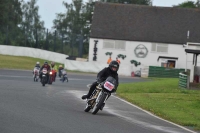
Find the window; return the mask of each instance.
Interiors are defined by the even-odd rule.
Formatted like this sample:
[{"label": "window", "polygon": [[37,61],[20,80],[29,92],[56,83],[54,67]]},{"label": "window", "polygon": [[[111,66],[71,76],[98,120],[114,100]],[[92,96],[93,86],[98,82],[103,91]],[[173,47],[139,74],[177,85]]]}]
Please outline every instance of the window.
[{"label": "window", "polygon": [[117,40],[119,41],[108,40],[104,40],[103,47],[103,48],[108,49],[112,49],[125,50],[125,43],[127,42],[123,41],[121,41]]},{"label": "window", "polygon": [[152,43],[151,51],[155,52],[166,53],[168,52],[168,45],[167,44],[163,44],[159,43],[160,44]]},{"label": "window", "polygon": [[114,45],[115,42],[114,41],[106,40],[105,42],[104,40],[103,47],[104,48],[106,48],[113,49],[115,44]]},{"label": "window", "polygon": [[170,68],[175,68],[176,62],[176,61],[171,60],[167,60],[167,62],[161,62],[161,66],[163,67]]},{"label": "window", "polygon": [[168,60],[168,67],[171,68],[175,68],[176,61],[170,60]]},{"label": "window", "polygon": [[120,49],[125,50],[125,41],[115,41],[115,49]]}]

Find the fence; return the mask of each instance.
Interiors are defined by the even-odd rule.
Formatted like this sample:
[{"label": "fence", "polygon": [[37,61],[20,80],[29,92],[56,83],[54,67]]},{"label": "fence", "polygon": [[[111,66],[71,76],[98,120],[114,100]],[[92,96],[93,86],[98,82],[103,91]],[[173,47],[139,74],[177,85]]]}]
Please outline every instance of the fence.
[{"label": "fence", "polygon": [[149,67],[149,75],[147,76],[152,77],[156,77],[171,78],[177,78],[179,77],[179,73],[182,72],[186,71],[183,69],[166,68],[164,67],[150,66]]}]

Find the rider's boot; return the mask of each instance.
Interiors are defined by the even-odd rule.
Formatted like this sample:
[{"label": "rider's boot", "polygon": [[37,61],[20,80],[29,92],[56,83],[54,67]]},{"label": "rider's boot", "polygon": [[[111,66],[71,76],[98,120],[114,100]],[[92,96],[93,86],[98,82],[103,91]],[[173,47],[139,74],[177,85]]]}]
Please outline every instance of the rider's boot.
[{"label": "rider's boot", "polygon": [[82,97],[83,101],[85,99],[88,99],[89,98],[87,94],[84,94]]}]

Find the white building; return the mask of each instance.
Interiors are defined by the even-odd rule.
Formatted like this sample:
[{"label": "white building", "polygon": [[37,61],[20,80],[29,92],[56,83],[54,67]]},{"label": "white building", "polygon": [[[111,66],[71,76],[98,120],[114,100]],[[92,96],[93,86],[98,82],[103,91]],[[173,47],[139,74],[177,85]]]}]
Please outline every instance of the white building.
[{"label": "white building", "polygon": [[[126,55],[125,59],[120,58],[121,63],[120,68],[120,73],[125,73],[126,76],[133,71],[139,70],[142,68],[146,68],[149,66],[159,66],[179,68],[186,68],[190,69],[193,61],[193,54],[186,54],[185,49],[200,49],[200,27],[199,23],[200,21],[200,9],[190,9],[182,8],[162,7],[144,6],[128,4],[122,4],[100,3],[98,1],[95,5],[90,37],[89,56],[89,62],[93,62],[106,63],[109,56],[105,54],[108,52],[112,52],[111,59],[115,59],[119,54]],[[133,64],[131,64],[131,59],[141,63],[141,65],[136,66]],[[96,61],[95,58],[95,53],[94,49],[95,47],[95,41],[99,41],[96,44],[97,51],[96,52]],[[200,65],[199,58],[196,65]],[[190,42],[196,42],[194,43],[188,43]]]}]

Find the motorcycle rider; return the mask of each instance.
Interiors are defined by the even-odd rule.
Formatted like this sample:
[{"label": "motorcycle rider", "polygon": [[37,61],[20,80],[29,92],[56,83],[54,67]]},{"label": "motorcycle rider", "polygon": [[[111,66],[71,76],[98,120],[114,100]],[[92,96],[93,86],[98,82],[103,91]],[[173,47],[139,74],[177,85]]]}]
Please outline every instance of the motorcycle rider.
[{"label": "motorcycle rider", "polygon": [[40,69],[40,62],[36,62],[35,68],[36,67]]},{"label": "motorcycle rider", "polygon": [[51,69],[50,66],[49,66],[47,61],[45,61],[43,65],[40,69],[40,73],[39,77],[41,81],[42,77],[42,72],[41,72],[43,69],[44,68],[48,69],[47,70],[47,79],[49,79],[49,73]]},{"label": "motorcycle rider", "polygon": [[51,62],[50,68],[52,69],[50,70],[55,70],[56,71],[55,74],[55,78],[56,80],[57,72],[58,70],[56,64],[55,66],[55,62]]},{"label": "motorcycle rider", "polygon": [[116,61],[111,61],[108,67],[105,68],[100,71],[97,75],[97,81],[96,81],[92,84],[88,93],[88,94],[82,96],[82,99],[86,99],[90,98],[90,97],[98,84],[99,83],[100,83],[106,80],[107,77],[111,76],[116,79],[117,85],[114,90],[113,92],[116,92],[119,82],[118,81],[118,74],[117,72],[119,68],[119,63]]},{"label": "motorcycle rider", "polygon": [[[34,68],[38,68],[36,69],[40,70],[40,62],[36,62],[36,64]],[[32,73],[34,74],[34,69]]]},{"label": "motorcycle rider", "polygon": [[59,69],[58,70],[60,79],[62,75],[62,70],[64,69],[62,65],[59,65]]}]

